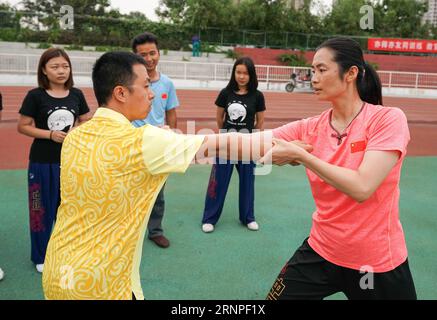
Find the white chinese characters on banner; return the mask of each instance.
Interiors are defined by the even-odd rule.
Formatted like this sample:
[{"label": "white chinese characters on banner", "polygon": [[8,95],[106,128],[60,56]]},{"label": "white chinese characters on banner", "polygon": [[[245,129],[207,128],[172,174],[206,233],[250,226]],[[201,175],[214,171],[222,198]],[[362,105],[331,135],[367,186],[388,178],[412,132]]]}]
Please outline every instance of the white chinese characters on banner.
[{"label": "white chinese characters on banner", "polygon": [[368,50],[382,51],[401,52],[410,52],[433,53],[437,53],[437,40],[421,40],[399,39],[373,38],[368,38]]}]

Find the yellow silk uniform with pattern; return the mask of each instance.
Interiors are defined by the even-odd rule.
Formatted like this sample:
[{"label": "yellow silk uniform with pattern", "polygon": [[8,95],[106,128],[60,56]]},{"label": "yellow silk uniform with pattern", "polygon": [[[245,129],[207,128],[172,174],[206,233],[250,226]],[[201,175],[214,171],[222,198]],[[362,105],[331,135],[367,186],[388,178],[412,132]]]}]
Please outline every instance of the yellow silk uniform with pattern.
[{"label": "yellow silk uniform with pattern", "polygon": [[160,190],[171,172],[185,172],[203,142],[204,136],[178,135],[172,132],[148,125],[135,129],[126,117],[108,108],[98,108],[92,119],[69,133],[64,142],[61,155],[61,201],[54,230],[49,243],[46,255],[43,276],[43,288],[46,299],[132,299],[132,292],[137,299],[144,299],[141,287],[139,271],[143,241],[151,209]]}]

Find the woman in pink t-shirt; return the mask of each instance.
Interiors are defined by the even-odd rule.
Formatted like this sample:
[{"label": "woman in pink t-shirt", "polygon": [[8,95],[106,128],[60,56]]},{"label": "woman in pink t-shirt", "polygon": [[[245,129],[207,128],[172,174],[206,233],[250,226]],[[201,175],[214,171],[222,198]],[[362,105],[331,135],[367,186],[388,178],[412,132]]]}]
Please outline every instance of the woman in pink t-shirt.
[{"label": "woman in pink t-shirt", "polygon": [[[409,267],[405,239],[399,217],[399,183],[402,164],[410,137],[406,117],[399,108],[382,107],[381,82],[375,70],[364,61],[363,53],[358,43],[348,38],[336,38],[325,41],[317,50],[312,63],[313,72],[312,83],[319,100],[330,102],[332,107],[318,116],[293,122],[273,130],[274,146],[260,162],[272,155],[272,163],[280,165],[294,163],[303,164],[306,168],[316,206],[310,235],[281,271],[269,294],[267,299],[322,299],[337,292],[344,292],[349,299],[416,299],[415,287]],[[309,153],[295,144],[293,140],[301,140],[313,146],[313,152]]]}]

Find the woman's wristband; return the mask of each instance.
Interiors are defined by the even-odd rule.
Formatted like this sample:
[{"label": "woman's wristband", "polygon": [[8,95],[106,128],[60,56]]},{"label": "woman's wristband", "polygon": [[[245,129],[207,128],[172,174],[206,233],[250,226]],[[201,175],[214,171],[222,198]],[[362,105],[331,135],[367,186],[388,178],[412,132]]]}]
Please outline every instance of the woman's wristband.
[{"label": "woman's wristband", "polygon": [[53,132],[51,129],[50,132],[49,140],[52,140],[52,136]]}]

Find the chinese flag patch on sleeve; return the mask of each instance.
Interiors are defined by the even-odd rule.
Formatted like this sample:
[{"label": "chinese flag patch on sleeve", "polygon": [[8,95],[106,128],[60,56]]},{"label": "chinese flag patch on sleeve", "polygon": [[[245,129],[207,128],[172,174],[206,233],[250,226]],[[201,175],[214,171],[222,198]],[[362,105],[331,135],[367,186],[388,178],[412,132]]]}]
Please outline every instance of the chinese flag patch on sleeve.
[{"label": "chinese flag patch on sleeve", "polygon": [[161,96],[163,100],[164,98],[164,100],[168,98],[167,94],[165,93],[164,92]]},{"label": "chinese flag patch on sleeve", "polygon": [[351,153],[359,152],[361,151],[365,151],[366,147],[366,142],[364,141],[357,141],[352,143],[351,144]]}]

